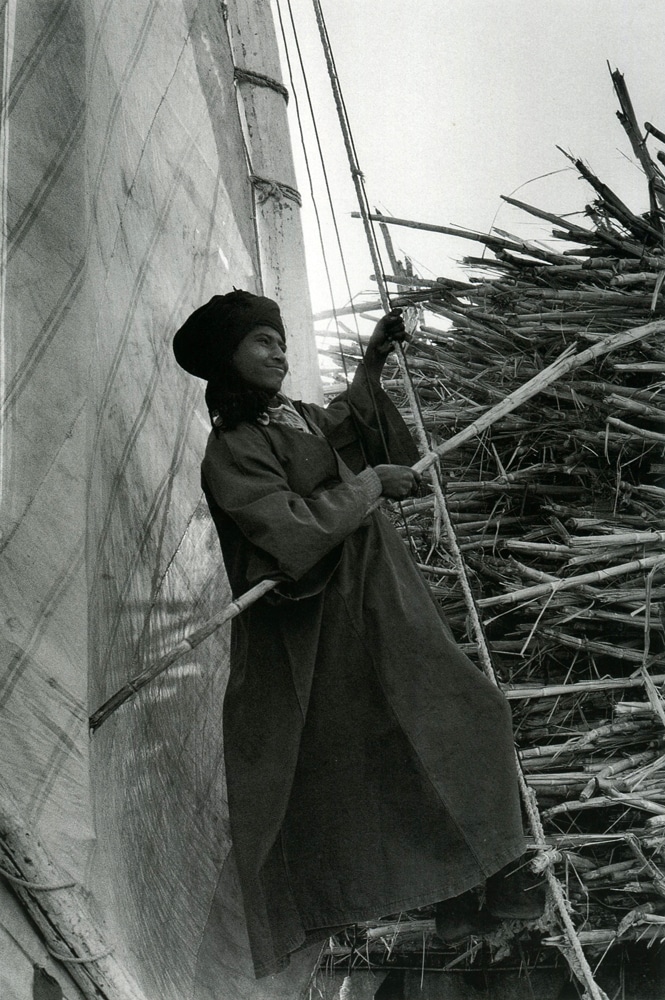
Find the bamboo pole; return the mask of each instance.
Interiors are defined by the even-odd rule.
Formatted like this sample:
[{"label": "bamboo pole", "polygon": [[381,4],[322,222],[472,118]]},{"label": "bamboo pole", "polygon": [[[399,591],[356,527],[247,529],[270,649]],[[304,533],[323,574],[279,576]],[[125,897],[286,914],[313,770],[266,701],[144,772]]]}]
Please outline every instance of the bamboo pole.
[{"label": "bamboo pole", "polygon": [[91,913],[88,903],[88,895],[81,886],[54,863],[41,843],[23,822],[18,807],[9,790],[0,779],[0,855],[2,871],[41,933],[52,956],[62,962],[85,996],[91,1000],[148,1000],[138,984],[130,977],[114,954],[113,948],[100,925],[100,917]]},{"label": "bamboo pole", "polygon": [[277,586],[277,581],[267,579],[261,582],[227,605],[220,614],[207,621],[204,625],[188,634],[171,650],[155,663],[149,666],[121,688],[98,709],[88,720],[92,733],[122,704],[175,663],[178,659],[198,646],[202,642],[256,601]]}]

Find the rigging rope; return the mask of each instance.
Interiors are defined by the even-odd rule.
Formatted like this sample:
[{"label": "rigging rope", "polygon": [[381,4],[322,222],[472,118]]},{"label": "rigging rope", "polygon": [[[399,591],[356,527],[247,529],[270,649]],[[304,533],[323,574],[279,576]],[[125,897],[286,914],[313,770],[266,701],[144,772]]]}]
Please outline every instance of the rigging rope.
[{"label": "rigging rope", "polygon": [[[281,10],[281,3],[277,0],[277,10],[291,86],[294,96],[295,108],[304,159],[310,187],[310,194],[316,218],[321,252],[325,270],[345,382],[348,386],[350,380],[339,324],[321,224],[304,135],[297,92],[294,82],[291,62]],[[330,185],[317,122],[295,22],[291,0],[287,0],[290,22],[306,95],[321,168],[327,195],[328,206],[335,234],[338,251],[349,301],[353,301],[350,280],[340,233],[335,205]],[[368,390],[381,440],[387,459],[390,460],[390,454],[373,386],[368,382]],[[407,531],[407,541],[414,557],[415,553],[402,502],[397,501],[403,523]],[[353,311],[356,339],[361,356],[364,360],[364,351],[359,328],[357,314]],[[363,457],[367,459],[361,442]]]},{"label": "rigging rope", "polygon": [[[333,316],[340,346],[340,353],[346,384],[349,380],[345,354],[341,349],[341,341],[331,277],[322,226],[305,139],[297,90],[294,84],[293,71],[280,2],[277,0],[277,11],[290,83],[294,98],[296,117],[310,192],[310,199],[314,210],[320,247]],[[298,39],[290,0],[288,5],[291,24],[309,108],[331,214],[344,275],[348,292],[351,298],[350,284],[345,262],[326,168],[310,92]]]}]

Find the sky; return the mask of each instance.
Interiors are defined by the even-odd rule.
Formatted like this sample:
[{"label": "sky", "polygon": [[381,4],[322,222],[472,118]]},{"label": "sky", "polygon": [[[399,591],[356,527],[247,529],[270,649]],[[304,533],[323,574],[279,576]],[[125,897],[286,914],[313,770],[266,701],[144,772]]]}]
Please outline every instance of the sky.
[{"label": "sky", "polygon": [[[501,195],[510,195],[560,215],[581,211],[593,195],[556,146],[578,156],[636,212],[648,209],[646,184],[619,121],[608,65],[623,72],[640,123],[648,120],[665,132],[665,83],[661,80],[665,34],[664,0],[409,0],[321,0],[370,206],[397,217],[487,231],[493,226],[533,239],[547,238],[547,226],[501,202]],[[311,0],[289,0],[318,130],[352,294],[377,292],[370,278],[372,267],[361,223],[350,218],[357,205]],[[284,79],[295,94],[289,105],[299,190],[303,196],[303,220],[313,312],[329,309],[331,302],[295,114],[299,104],[336,307],[350,299],[340,262],[291,24],[288,0],[272,0],[282,13],[294,80]],[[421,276],[460,276],[459,259],[467,254],[479,255],[480,245],[463,240],[390,227],[398,257],[409,255]],[[650,139],[651,154],[665,147]]]}]

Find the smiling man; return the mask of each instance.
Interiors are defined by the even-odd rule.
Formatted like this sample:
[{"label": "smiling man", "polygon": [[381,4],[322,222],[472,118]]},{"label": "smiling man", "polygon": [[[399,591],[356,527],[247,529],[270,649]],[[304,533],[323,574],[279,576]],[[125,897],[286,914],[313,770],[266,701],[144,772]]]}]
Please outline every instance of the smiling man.
[{"label": "smiling man", "polygon": [[177,360],[188,372],[208,380],[206,397],[213,425],[202,464],[202,480],[234,596],[266,578],[279,581],[278,587],[234,619],[230,675],[223,708],[224,749],[231,829],[256,976],[279,971],[294,951],[347,924],[374,919],[405,909],[437,904],[437,928],[448,941],[485,927],[473,888],[486,883],[491,916],[538,916],[543,902],[503,877],[524,851],[509,707],[504,697],[457,647],[424,580],[390,520],[374,508],[379,497],[403,498],[412,493],[419,480],[410,467],[419,457],[406,426],[379,384],[385,358],[406,332],[398,310],[378,322],[351,386],[326,408],[288,399],[280,391],[287,368],[284,330],[278,305],[270,299],[236,291],[214,298],[189,318],[173,340]]}]

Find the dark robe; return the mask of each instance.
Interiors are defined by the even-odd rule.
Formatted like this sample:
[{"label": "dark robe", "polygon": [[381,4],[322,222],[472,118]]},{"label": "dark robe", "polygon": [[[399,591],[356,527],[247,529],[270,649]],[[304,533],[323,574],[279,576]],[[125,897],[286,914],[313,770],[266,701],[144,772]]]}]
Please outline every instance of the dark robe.
[{"label": "dark robe", "polygon": [[401,538],[382,512],[370,512],[360,471],[364,464],[414,464],[418,453],[397,411],[381,389],[369,385],[362,365],[350,389],[325,409],[312,404],[295,403],[315,433],[277,424],[243,423],[231,431],[211,433],[202,469],[204,489],[219,535],[232,589],[236,596],[266,577],[280,580],[279,593],[266,596],[234,620],[230,675],[223,712],[226,771],[231,829],[256,976],[279,970],[292,951],[337,927],[444,900],[478,884],[524,851],[509,706],[502,694],[457,647],[426,584]]}]

